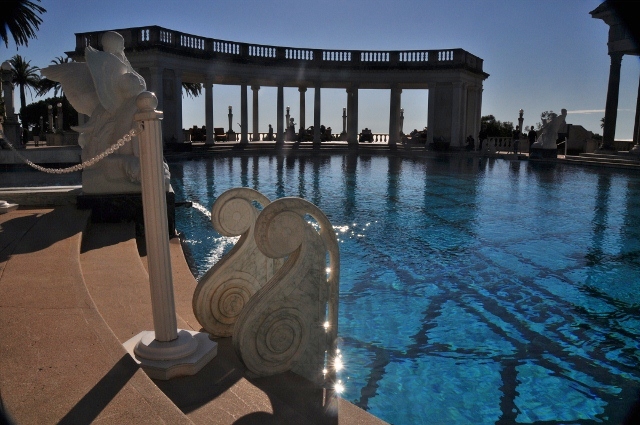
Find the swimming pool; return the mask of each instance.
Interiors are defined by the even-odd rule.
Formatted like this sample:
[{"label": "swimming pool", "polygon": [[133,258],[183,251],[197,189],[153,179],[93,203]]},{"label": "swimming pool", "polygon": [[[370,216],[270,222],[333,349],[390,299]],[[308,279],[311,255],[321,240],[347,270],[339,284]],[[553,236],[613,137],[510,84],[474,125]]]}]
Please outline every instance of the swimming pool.
[{"label": "swimming pool", "polygon": [[271,199],[298,195],[318,205],[332,222],[339,236],[341,255],[339,334],[345,368],[340,374],[346,389],[341,396],[392,424],[619,423],[637,397],[640,386],[639,354],[640,310],[640,175],[632,172],[481,158],[401,158],[393,156],[322,155],[294,157],[263,156],[222,157],[170,163],[176,199],[194,201],[194,208],[177,210],[177,228],[186,236],[198,273],[204,273],[234,242],[216,234],[206,214],[218,195],[231,187],[246,186],[260,191]]}]

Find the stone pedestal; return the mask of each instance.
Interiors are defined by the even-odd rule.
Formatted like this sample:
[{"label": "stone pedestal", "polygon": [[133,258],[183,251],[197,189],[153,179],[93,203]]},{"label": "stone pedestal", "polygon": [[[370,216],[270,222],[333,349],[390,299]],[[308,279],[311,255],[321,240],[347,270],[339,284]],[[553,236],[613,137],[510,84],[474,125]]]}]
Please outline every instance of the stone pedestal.
[{"label": "stone pedestal", "polygon": [[557,158],[557,148],[552,149],[548,149],[533,147],[531,147],[531,151],[529,154],[529,158],[532,159],[544,159]]}]

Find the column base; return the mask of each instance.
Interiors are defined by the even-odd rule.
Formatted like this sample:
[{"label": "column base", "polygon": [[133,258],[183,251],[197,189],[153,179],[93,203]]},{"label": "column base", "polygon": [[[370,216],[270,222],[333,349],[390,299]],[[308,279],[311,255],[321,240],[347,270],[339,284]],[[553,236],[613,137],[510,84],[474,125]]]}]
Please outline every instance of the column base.
[{"label": "column base", "polygon": [[178,330],[178,339],[164,343],[155,340],[155,331],[143,331],[127,341],[123,345],[133,358],[152,379],[165,380],[181,376],[195,375],[200,370],[217,355],[217,343],[211,340],[208,333],[185,330]]}]

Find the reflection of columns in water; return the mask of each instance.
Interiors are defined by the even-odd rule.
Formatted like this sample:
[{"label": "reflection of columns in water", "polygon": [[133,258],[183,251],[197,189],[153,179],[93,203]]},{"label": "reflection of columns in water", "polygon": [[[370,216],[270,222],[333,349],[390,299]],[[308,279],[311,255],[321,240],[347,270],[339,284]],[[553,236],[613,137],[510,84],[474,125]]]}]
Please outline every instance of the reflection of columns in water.
[{"label": "reflection of columns in water", "polygon": [[253,156],[252,173],[252,186],[254,190],[258,190],[259,192],[260,188],[259,183],[260,183],[259,176],[259,164],[260,156],[255,155],[257,156]]},{"label": "reflection of columns in water", "polygon": [[607,229],[607,225],[609,202],[609,197],[611,185],[611,175],[602,173],[598,173],[597,190],[595,198],[594,216],[592,222],[592,233],[591,244],[587,256],[590,261],[597,262],[602,258],[602,247]]},{"label": "reflection of columns in water", "polygon": [[344,206],[345,216],[352,222],[358,218],[355,217],[357,208],[356,203],[357,181],[357,174],[356,174],[358,162],[358,155],[354,153],[349,153],[343,157],[343,167],[345,175],[344,177],[345,183],[345,202]]},{"label": "reflection of columns in water", "polygon": [[387,188],[387,194],[386,198],[387,210],[389,212],[396,212],[398,201],[398,191],[401,179],[402,162],[402,158],[394,156],[388,156]]},{"label": "reflection of columns in water", "polygon": [[276,190],[276,198],[278,199],[286,196],[285,188],[284,183],[284,165],[285,159],[283,155],[278,155],[276,158],[276,171],[277,175]]},{"label": "reflection of columns in water", "polygon": [[300,156],[298,159],[299,162],[298,167],[298,196],[306,199],[305,170],[305,165],[308,157],[304,156]]},{"label": "reflection of columns in water", "polygon": [[249,187],[248,180],[248,166],[249,158],[244,155],[240,157],[241,167],[241,187]]},{"label": "reflection of columns in water", "polygon": [[313,188],[312,197],[312,202],[316,205],[320,205],[321,200],[320,179],[320,171],[321,167],[322,157],[318,155],[314,155],[312,158],[313,163],[312,180],[312,190]]},{"label": "reflection of columns in water", "polygon": [[211,159],[204,161],[206,182],[206,187],[207,197],[210,202],[204,206],[208,208],[211,207],[215,193],[215,170],[214,159]]}]

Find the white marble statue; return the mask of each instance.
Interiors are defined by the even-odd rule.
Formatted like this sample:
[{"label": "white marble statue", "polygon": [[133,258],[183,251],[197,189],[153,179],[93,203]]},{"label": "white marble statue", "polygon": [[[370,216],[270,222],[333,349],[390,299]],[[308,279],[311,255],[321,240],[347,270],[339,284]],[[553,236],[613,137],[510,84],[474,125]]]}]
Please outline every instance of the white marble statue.
[{"label": "white marble statue", "polygon": [[212,206],[211,221],[216,231],[224,236],[242,236],[233,248],[199,279],[192,301],[193,310],[197,319],[204,329],[214,336],[227,337],[232,335],[234,325],[238,316],[251,297],[273,276],[283,263],[282,259],[272,259],[265,256],[258,248],[254,239],[254,225],[259,212],[254,203],[260,204],[263,209],[270,203],[269,199],[259,192],[249,188],[232,188],[220,195]]},{"label": "white marble statue", "polygon": [[[145,81],[132,67],[124,54],[124,41],[122,36],[115,32],[107,32],[102,36],[103,52],[88,46],[85,51],[85,62],[76,62],[52,65],[41,70],[42,74],[51,80],[60,82],[67,98],[77,111],[90,117],[86,123],[73,129],[80,132],[79,143],[82,148],[82,160],[86,161],[103,152],[134,128],[134,115],[137,111],[135,100],[138,94],[146,89]],[[88,194],[140,192],[139,148],[138,138],[134,137],[131,141],[95,165],[84,169],[82,178],[83,192]],[[168,180],[168,169],[166,175]]]},{"label": "white marble statue", "polygon": [[540,131],[537,140],[532,144],[532,148],[553,149],[557,149],[557,140],[559,131],[564,128],[567,111],[566,109],[562,109],[560,115],[554,115],[544,123]]},{"label": "white marble statue", "polygon": [[[233,346],[249,370],[257,376],[267,376],[290,370],[320,385],[335,380],[334,361],[337,355],[339,264],[339,249],[334,229],[328,219],[315,205],[301,198],[282,198],[272,202],[263,209],[256,220],[254,232],[256,245],[267,257],[285,259],[284,263],[272,278],[250,298],[238,316],[233,332]],[[309,215],[317,222],[318,230],[304,218]]]}]

